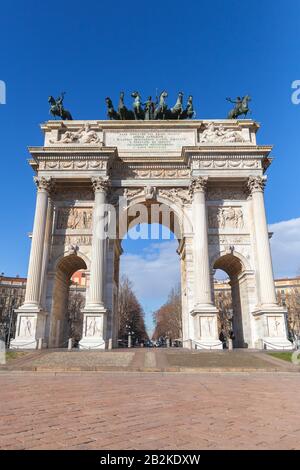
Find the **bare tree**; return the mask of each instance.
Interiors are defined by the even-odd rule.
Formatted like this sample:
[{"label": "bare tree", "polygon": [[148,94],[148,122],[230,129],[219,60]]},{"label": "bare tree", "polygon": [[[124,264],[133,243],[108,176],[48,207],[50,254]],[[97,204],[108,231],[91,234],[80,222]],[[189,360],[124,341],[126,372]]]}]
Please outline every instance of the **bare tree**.
[{"label": "bare tree", "polygon": [[297,287],[292,287],[289,291],[285,293],[277,292],[277,299],[279,304],[287,308],[288,316],[288,323],[289,333],[293,336],[297,335],[299,338],[300,334],[300,289]]},{"label": "bare tree", "polygon": [[133,341],[141,342],[149,340],[145,325],[143,308],[136,298],[131,281],[125,276],[123,276],[120,283],[119,290],[119,301],[118,305],[119,313],[119,339],[126,341],[130,332],[133,336]]},{"label": "bare tree", "polygon": [[79,292],[70,291],[69,295],[68,306],[68,313],[69,333],[69,337],[72,338],[76,343],[80,340],[82,336],[83,316],[82,310],[84,306],[85,302],[85,298],[83,294]]},{"label": "bare tree", "polygon": [[232,329],[232,296],[230,290],[220,290],[215,292],[215,304],[218,310],[218,326],[219,332],[223,332],[225,337],[229,337]]},{"label": "bare tree", "polygon": [[155,329],[152,337],[154,341],[163,338],[168,338],[172,340],[177,340],[182,338],[182,315],[181,292],[179,284],[176,288],[172,288],[169,294],[167,302],[161,307],[153,314],[153,318],[155,325]]}]

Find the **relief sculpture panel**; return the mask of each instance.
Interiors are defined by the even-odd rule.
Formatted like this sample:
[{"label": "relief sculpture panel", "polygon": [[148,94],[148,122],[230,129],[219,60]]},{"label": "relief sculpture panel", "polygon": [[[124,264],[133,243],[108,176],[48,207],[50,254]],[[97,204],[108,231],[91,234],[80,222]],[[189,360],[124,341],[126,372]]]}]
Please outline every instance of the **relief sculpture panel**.
[{"label": "relief sculpture panel", "polygon": [[75,230],[82,229],[91,229],[92,225],[92,209],[84,208],[69,207],[67,208],[59,208],[58,213],[56,225],[56,229],[60,230],[71,229]]},{"label": "relief sculpture panel", "polygon": [[231,228],[240,229],[244,228],[244,219],[243,212],[241,207],[235,207],[229,206],[231,207],[208,207],[208,222],[210,228]]}]

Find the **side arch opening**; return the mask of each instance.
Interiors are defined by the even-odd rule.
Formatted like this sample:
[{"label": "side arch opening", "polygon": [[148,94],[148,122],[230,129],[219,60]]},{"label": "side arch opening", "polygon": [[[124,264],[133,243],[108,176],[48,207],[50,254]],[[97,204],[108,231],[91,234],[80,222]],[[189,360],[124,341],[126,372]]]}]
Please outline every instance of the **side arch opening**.
[{"label": "side arch opening", "polygon": [[50,339],[50,347],[66,347],[69,337],[71,337],[68,306],[71,281],[72,276],[75,272],[85,270],[88,268],[83,258],[76,254],[72,254],[66,256],[59,260],[56,266],[53,291],[53,296],[51,316]]},{"label": "side arch opening", "polygon": [[224,343],[228,345],[228,338],[233,339],[233,348],[246,348],[250,346],[251,339],[250,328],[249,310],[248,289],[248,283],[245,263],[242,258],[233,253],[227,253],[220,256],[213,264],[213,269],[222,271],[226,274],[220,277],[224,279],[215,281],[215,303],[219,311],[219,322],[220,338]]}]

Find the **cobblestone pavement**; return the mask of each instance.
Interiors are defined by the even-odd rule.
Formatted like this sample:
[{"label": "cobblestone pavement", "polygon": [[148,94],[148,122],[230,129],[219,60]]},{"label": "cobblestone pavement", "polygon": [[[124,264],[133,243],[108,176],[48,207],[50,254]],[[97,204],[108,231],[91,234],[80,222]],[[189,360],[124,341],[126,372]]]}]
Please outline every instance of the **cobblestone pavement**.
[{"label": "cobblestone pavement", "polygon": [[[0,449],[7,449],[181,449],[300,449],[300,406],[299,397],[300,377],[298,373],[267,372],[249,373],[203,373],[199,374],[181,373],[93,372],[71,372],[65,373],[0,371]],[[149,356],[148,361],[152,362],[153,358]]]}]

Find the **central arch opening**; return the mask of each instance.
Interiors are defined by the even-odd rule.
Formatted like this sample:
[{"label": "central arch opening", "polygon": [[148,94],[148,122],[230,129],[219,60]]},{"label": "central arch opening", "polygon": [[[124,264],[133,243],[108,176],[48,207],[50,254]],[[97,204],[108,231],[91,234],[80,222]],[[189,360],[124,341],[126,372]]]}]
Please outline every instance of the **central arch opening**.
[{"label": "central arch opening", "polygon": [[[128,230],[123,235],[121,243],[123,253],[120,259],[119,306],[119,327],[118,340],[119,346],[128,346],[128,340],[132,345],[159,346],[177,346],[182,345],[182,312],[181,285],[182,269],[179,251],[181,241],[180,226],[177,216],[169,207],[157,204],[148,204],[144,205],[146,210],[136,207],[128,213]],[[131,314],[129,310],[124,309],[124,294],[129,287],[131,291],[130,295],[138,302],[146,333],[144,341],[142,331],[138,332],[134,331],[133,322],[129,320]],[[153,223],[153,210],[157,215]]]}]

